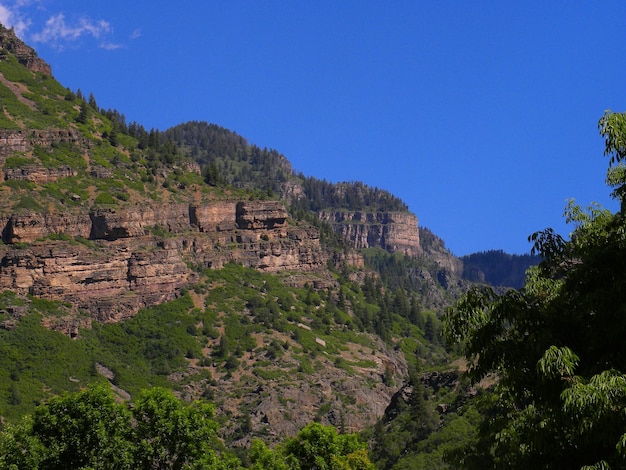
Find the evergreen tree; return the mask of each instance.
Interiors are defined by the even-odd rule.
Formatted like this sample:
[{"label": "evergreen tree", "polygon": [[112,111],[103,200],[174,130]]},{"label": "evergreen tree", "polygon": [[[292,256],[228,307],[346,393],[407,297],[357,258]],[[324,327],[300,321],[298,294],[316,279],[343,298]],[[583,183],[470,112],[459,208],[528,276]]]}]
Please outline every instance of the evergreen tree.
[{"label": "evergreen tree", "polygon": [[90,116],[90,112],[88,106],[86,102],[82,101],[80,107],[80,109],[79,114],[77,118],[77,122],[83,124],[87,124],[88,121]]}]

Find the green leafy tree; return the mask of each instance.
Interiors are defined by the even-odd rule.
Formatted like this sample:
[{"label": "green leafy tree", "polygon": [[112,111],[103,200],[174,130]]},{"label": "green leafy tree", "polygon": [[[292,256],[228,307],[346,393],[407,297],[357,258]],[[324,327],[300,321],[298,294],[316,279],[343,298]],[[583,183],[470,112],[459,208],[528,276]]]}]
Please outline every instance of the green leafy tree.
[{"label": "green leafy tree", "polygon": [[284,455],[278,450],[273,450],[267,447],[265,443],[260,440],[256,439],[252,443],[248,455],[251,463],[250,470],[290,470],[290,466],[286,463]]},{"label": "green leafy tree", "polygon": [[136,446],[136,468],[146,469],[163,468],[173,469],[216,468],[218,460],[215,453],[210,447],[216,435],[217,423],[212,419],[213,411],[212,405],[197,403],[188,405],[175,398],[172,392],[159,388],[155,388],[144,391],[133,409],[133,416],[137,423],[134,430]]},{"label": "green leafy tree", "polygon": [[239,459],[225,454],[218,455],[215,449],[218,445],[216,438],[217,423],[212,419],[213,409],[211,405],[198,403],[187,404],[177,399],[172,392],[157,388],[145,390],[135,405],[118,403],[108,386],[97,385],[80,392],[55,397],[37,409],[33,416],[25,419],[17,425],[11,426],[0,434],[0,470],[32,469],[37,470],[78,469],[123,469],[234,470],[240,468]]},{"label": "green leafy tree", "polygon": [[128,439],[130,430],[130,415],[123,405],[117,404],[110,390],[102,386],[96,386],[74,394],[66,394],[53,398],[44,406],[38,408],[33,417],[30,437],[22,429],[22,436],[26,437],[36,452],[41,447],[45,450],[37,468],[44,469],[60,469],[89,467],[93,469],[124,468],[133,468],[131,464],[130,443]]},{"label": "green leafy tree", "polygon": [[303,428],[296,437],[289,440],[285,443],[285,452],[293,468],[300,470],[374,470],[374,466],[370,461],[365,450],[365,444],[359,442],[357,436],[353,434],[340,435],[333,426],[325,426],[319,423],[311,423]]},{"label": "green leafy tree", "polygon": [[460,342],[470,365],[469,375],[475,382],[491,374],[497,375],[497,386],[479,402],[483,417],[477,440],[471,445],[451,454],[456,467],[465,468],[626,468],[626,270],[626,223],[623,200],[626,179],[621,164],[626,155],[626,114],[607,113],[600,121],[599,129],[606,141],[606,154],[611,157],[608,182],[615,189],[613,194],[622,200],[622,211],[614,214],[595,205],[585,210],[571,202],[565,211],[566,220],[575,226],[569,242],[550,229],[531,235],[535,249],[544,259],[541,266],[529,269],[524,288],[498,294],[488,287],[475,288],[444,316],[444,330],[448,341]]}]

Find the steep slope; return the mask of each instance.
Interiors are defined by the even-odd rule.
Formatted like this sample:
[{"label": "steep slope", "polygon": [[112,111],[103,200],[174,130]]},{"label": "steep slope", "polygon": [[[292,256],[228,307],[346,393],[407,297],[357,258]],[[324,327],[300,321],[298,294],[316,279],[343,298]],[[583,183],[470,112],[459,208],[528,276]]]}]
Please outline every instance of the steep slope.
[{"label": "steep slope", "polygon": [[73,302],[100,321],[115,321],[133,315],[139,308],[174,298],[181,288],[193,281],[195,268],[218,267],[232,261],[264,271],[296,270],[305,272],[323,272],[331,254],[321,246],[317,228],[290,220],[283,204],[245,191],[216,189],[207,186],[201,177],[199,165],[163,140],[157,131],[148,132],[134,122],[128,126],[120,113],[100,110],[92,96],[89,102],[58,84],[33,50],[21,42],[12,31],[1,28],[0,33],[3,59],[0,63],[0,92],[3,97],[0,136],[0,228],[4,244],[0,248],[0,287],[20,293]]},{"label": "steep slope", "polygon": [[[220,127],[196,122],[161,133],[127,121],[118,111],[100,109],[92,95],[88,99],[61,86],[41,60],[9,30],[1,28],[0,93],[3,105],[0,122],[0,288],[8,299],[0,312],[0,343],[6,361],[0,371],[0,396],[11,397],[2,403],[2,416],[16,417],[50,394],[82,386],[94,380],[106,380],[125,399],[154,384],[170,387],[186,398],[209,399],[216,403],[229,440],[246,445],[254,435],[276,442],[315,419],[354,432],[376,423],[409,372],[423,362],[432,366],[449,360],[440,340],[438,313],[464,289],[457,259],[418,230],[417,219],[402,201],[388,192],[359,183],[331,183],[294,174],[288,161],[275,150],[260,149]],[[39,339],[59,345],[70,339],[41,332],[41,324],[72,337],[79,358],[63,357],[67,367],[41,373]]]}]

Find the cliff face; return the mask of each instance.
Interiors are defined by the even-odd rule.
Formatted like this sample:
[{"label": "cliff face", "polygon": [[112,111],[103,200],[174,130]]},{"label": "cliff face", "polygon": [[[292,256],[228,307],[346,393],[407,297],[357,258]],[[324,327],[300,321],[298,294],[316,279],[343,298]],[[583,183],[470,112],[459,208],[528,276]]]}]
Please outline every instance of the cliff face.
[{"label": "cliff face", "polygon": [[1,25],[0,26],[0,53],[6,54],[7,52],[15,56],[19,62],[30,70],[34,72],[42,73],[46,75],[51,75],[51,67],[39,57],[34,49],[27,45],[16,36],[13,29],[8,29]]},{"label": "cliff face", "polygon": [[399,252],[413,257],[422,253],[420,243],[417,218],[413,213],[404,212],[320,211],[319,216],[320,220],[331,224],[335,232],[357,249],[379,247],[391,252]]},{"label": "cliff face", "polygon": [[73,302],[80,308],[88,310],[98,321],[117,321],[132,315],[141,307],[172,299],[181,288],[189,284],[194,276],[190,266],[218,268],[229,262],[236,262],[266,272],[293,270],[311,272],[322,271],[328,258],[320,245],[318,232],[310,227],[287,225],[287,213],[283,205],[276,201],[221,201],[215,204],[201,205],[170,204],[157,206],[145,205],[120,209],[96,210],[86,214],[68,215],[49,215],[32,212],[16,214],[0,220],[4,225],[2,233],[6,245],[0,248],[0,289],[10,289],[20,293]]}]

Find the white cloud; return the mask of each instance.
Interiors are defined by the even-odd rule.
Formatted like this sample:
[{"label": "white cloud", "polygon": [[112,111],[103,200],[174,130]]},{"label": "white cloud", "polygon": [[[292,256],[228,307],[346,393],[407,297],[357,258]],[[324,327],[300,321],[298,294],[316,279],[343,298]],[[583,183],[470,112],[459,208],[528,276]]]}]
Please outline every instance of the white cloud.
[{"label": "white cloud", "polygon": [[7,6],[6,2],[0,3],[0,23],[6,27],[13,28],[18,36],[22,37],[28,27],[32,23],[27,19],[22,17],[19,12],[18,7],[20,2],[13,5]]},{"label": "white cloud", "polygon": [[10,24],[11,13],[4,5],[0,4],[0,23],[1,23],[6,26],[9,26]]},{"label": "white cloud", "polygon": [[100,44],[100,48],[107,50],[115,50],[124,47],[123,45],[115,43],[107,42],[103,42],[101,43]]},{"label": "white cloud", "polygon": [[[24,37],[27,29],[29,29],[33,23],[24,12],[30,10],[33,14],[32,8],[38,9],[40,13],[46,10],[42,5],[41,0],[0,0],[0,22],[7,27],[13,27],[17,35],[23,39],[34,42],[46,44],[60,50],[67,46],[75,46],[80,38],[93,38],[99,42],[99,47],[108,50],[118,49],[124,46],[110,40],[113,29],[110,23],[104,20],[94,20],[85,16],[75,20],[68,20],[63,13],[58,13],[48,17],[43,28],[33,28],[41,31],[29,34],[29,38]],[[141,31],[137,30],[133,34],[133,39],[135,34],[139,35]]]},{"label": "white cloud", "polygon": [[32,35],[33,41],[50,44],[56,47],[61,47],[61,43],[65,41],[74,41],[85,35],[100,38],[107,33],[111,32],[112,29],[109,23],[103,20],[93,21],[87,18],[81,18],[77,23],[73,24],[66,23],[64,14],[60,13],[51,17],[46,21],[44,29],[40,32]]},{"label": "white cloud", "polygon": [[131,33],[130,38],[131,39],[136,39],[140,37],[141,35],[141,30],[142,29],[138,28]]}]

